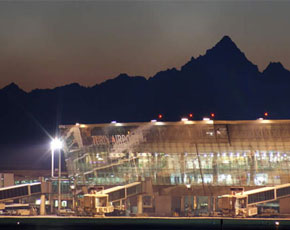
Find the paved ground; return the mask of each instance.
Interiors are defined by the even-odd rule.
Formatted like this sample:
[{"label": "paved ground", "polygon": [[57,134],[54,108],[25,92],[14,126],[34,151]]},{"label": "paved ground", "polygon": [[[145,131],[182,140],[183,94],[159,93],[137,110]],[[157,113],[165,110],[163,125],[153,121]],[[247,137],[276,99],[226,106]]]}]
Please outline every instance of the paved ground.
[{"label": "paved ground", "polygon": [[67,218],[74,219],[162,219],[171,219],[176,220],[180,219],[181,220],[186,220],[190,219],[195,220],[204,219],[214,219],[218,220],[222,219],[237,220],[285,220],[290,221],[290,218],[242,218],[222,217],[155,217],[141,216],[137,217],[125,216],[110,216],[100,217],[80,216],[64,216],[50,215],[46,215],[40,216],[42,215],[32,216],[17,216],[13,215],[13,216],[4,215],[0,215],[0,218],[21,218],[25,219],[44,218],[48,218],[67,219]]},{"label": "paved ground", "polygon": [[67,229],[71,230],[82,229],[89,230],[87,229],[110,230],[131,230],[142,229],[159,230],[163,229],[168,230],[184,229],[211,230],[230,230],[234,229],[249,230],[290,230],[290,218],[263,218],[232,218],[210,217],[102,217],[104,218],[98,217],[52,216],[0,216],[0,229],[27,229],[31,230],[36,229],[46,230]]}]

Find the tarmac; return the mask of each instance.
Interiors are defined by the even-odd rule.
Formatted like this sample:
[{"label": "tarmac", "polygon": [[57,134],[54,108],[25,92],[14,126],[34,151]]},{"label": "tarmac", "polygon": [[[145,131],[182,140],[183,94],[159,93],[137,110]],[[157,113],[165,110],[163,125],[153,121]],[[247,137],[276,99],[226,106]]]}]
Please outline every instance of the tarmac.
[{"label": "tarmac", "polygon": [[264,230],[271,229],[276,230],[285,229],[290,230],[290,218],[232,218],[210,217],[87,217],[65,216],[0,216],[0,229],[39,229],[43,230],[48,229],[96,229],[100,230],[105,229],[116,230],[125,229],[167,229],[165,230],[174,229],[205,229],[207,230],[212,229],[214,230],[239,229],[248,230],[246,229]]}]

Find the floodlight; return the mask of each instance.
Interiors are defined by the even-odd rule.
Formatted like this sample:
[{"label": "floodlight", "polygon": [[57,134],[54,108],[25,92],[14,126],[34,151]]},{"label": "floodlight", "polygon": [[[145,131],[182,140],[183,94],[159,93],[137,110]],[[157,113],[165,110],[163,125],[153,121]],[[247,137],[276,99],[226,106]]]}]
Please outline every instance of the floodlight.
[{"label": "floodlight", "polygon": [[56,138],[52,140],[51,143],[51,150],[53,150],[62,149],[63,145],[62,141],[60,139]]}]

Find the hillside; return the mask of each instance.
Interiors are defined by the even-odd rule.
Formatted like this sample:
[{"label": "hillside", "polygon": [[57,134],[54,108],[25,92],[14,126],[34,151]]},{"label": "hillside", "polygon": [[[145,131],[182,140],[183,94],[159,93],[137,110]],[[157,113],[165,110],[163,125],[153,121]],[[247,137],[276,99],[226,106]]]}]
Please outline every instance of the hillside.
[{"label": "hillside", "polygon": [[284,68],[281,63],[271,63],[263,72],[259,72],[257,66],[253,64],[229,37],[225,36],[212,48],[206,51],[205,55],[193,58],[179,69],[174,68],[159,72],[154,76],[148,79],[140,76],[129,76],[125,74],[121,74],[115,78],[91,87],[83,87],[76,83],[51,89],[36,89],[30,92],[25,92],[13,83],[0,90],[0,97],[1,109],[0,116],[2,125],[0,143],[1,166],[10,165],[22,165],[26,167],[49,167],[50,154],[46,154],[49,148],[49,135],[55,135],[59,124],[90,123],[103,123],[115,120],[122,122],[141,121],[148,121],[156,117],[161,112],[164,116],[164,120],[172,121],[177,120],[190,112],[194,113],[194,119],[200,119],[214,111],[217,119],[255,119],[267,111],[273,119],[281,119],[290,118],[290,100],[290,72]]}]

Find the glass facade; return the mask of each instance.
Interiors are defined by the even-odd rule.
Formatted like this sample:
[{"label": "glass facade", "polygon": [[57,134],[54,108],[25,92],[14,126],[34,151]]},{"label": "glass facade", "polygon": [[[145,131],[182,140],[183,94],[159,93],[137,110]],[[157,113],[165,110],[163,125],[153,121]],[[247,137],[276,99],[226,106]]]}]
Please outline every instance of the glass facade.
[{"label": "glass facade", "polygon": [[260,186],[281,184],[290,182],[290,121],[286,120],[280,121],[265,120],[247,121],[210,121],[157,122],[137,123],[119,123],[88,125],[72,125],[60,127],[62,138],[66,141],[65,156],[69,176],[74,177],[78,185],[121,185],[137,181],[143,180],[147,177],[151,177],[153,185],[197,185],[206,184],[214,186]]}]

